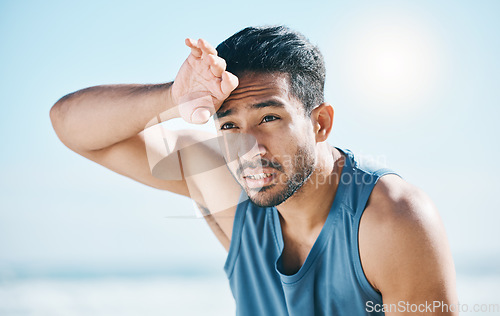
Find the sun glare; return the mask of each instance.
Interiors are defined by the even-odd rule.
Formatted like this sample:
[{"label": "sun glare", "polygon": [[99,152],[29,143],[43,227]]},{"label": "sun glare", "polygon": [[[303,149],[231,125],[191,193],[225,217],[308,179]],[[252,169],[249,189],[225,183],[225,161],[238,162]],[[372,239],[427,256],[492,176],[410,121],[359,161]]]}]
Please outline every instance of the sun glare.
[{"label": "sun glare", "polygon": [[346,49],[346,74],[349,79],[351,87],[359,96],[387,107],[392,111],[412,107],[423,97],[428,93],[436,78],[437,61],[436,56],[436,49],[430,34],[413,21],[406,21],[400,17],[396,20],[380,17],[359,24],[350,34],[350,44]]}]

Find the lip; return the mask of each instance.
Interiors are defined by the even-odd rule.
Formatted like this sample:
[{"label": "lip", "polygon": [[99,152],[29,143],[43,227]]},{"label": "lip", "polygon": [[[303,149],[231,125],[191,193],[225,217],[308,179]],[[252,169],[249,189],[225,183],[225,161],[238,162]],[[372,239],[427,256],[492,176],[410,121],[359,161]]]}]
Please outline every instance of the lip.
[{"label": "lip", "polygon": [[[277,174],[274,172],[268,172],[262,171],[264,172],[254,173],[246,173],[246,174],[243,178],[247,186],[251,189],[258,189],[266,186],[269,185],[277,178]],[[268,175],[263,178],[257,179],[253,179],[248,176],[261,175],[259,174],[264,174]]]},{"label": "lip", "polygon": [[257,168],[247,168],[242,172],[242,176],[245,177],[266,173],[269,174],[274,174],[278,171],[276,169],[268,167],[262,168],[263,167],[259,167]]}]

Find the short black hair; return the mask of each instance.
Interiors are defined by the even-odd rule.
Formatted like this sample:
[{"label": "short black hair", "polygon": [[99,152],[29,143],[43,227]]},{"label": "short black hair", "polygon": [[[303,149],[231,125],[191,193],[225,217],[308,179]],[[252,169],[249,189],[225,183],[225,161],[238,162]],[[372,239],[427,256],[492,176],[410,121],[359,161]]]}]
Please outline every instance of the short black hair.
[{"label": "short black hair", "polygon": [[304,35],[285,26],[266,26],[262,27],[247,27],[228,38],[217,46],[218,55],[226,61],[227,65],[226,70],[238,76],[249,72],[262,73],[283,73],[288,75],[291,94],[302,102],[305,108],[305,112],[309,115],[314,108],[324,102],[325,67],[323,57],[317,46],[313,45]]}]

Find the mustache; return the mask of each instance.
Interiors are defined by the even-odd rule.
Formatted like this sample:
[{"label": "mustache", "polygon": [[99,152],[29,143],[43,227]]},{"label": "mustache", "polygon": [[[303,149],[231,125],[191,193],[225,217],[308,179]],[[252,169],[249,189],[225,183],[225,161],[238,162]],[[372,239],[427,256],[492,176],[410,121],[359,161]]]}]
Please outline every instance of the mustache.
[{"label": "mustache", "polygon": [[282,166],[279,162],[270,160],[265,158],[261,158],[252,162],[248,161],[239,161],[239,165],[236,171],[237,177],[241,177],[245,169],[255,169],[260,167],[264,168],[269,167],[277,170],[281,172],[285,172]]}]

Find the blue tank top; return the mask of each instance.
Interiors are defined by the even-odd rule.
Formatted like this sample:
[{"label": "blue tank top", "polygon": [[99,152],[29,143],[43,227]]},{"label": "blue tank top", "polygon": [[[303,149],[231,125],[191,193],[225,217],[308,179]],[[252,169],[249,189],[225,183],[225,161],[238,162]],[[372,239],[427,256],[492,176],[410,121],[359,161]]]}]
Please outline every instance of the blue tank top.
[{"label": "blue tank top", "polygon": [[381,312],[369,312],[375,304],[382,304],[382,297],[369,283],[362,269],[358,248],[358,231],[360,220],[370,194],[377,180],[383,175],[394,172],[388,169],[370,166],[355,159],[351,151],[337,148],[344,153],[346,163],[343,168],[335,198],[323,227],[301,268],[293,275],[282,274],[280,256],[284,247],[278,211],[275,207],[262,208],[255,205],[243,194],[236,211],[230,248],[224,268],[236,303],[236,315],[280,315],[301,316],[324,315],[385,315]]}]

